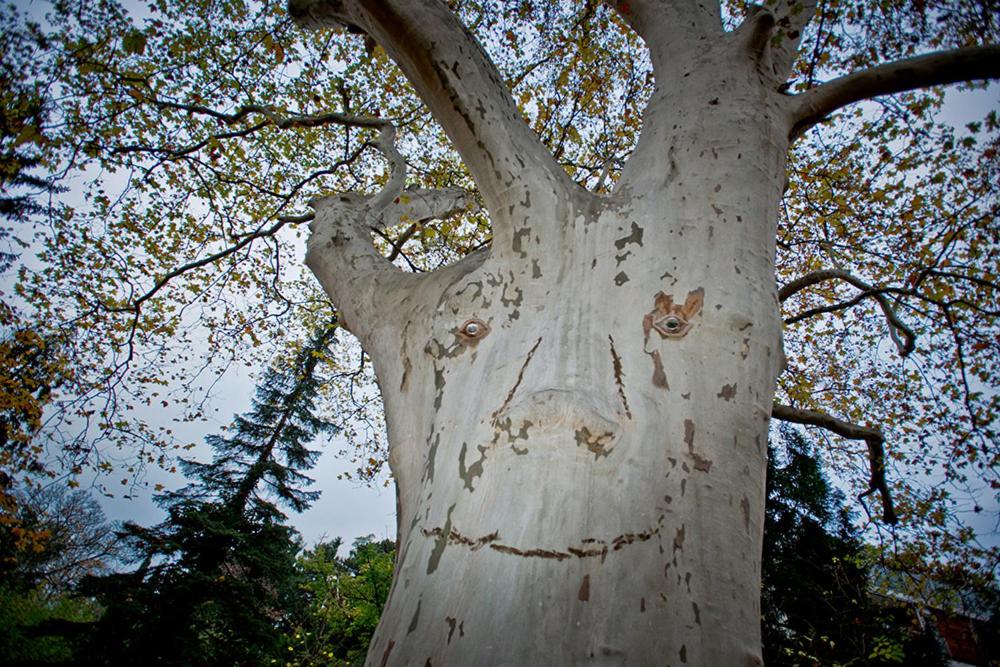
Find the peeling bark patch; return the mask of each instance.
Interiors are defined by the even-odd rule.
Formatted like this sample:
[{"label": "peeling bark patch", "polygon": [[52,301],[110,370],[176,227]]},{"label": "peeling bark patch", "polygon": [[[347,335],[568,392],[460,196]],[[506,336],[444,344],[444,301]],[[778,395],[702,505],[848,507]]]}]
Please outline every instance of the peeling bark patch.
[{"label": "peeling bark patch", "polygon": [[694,453],[694,447],[693,445],[695,433],[695,423],[690,419],[684,419],[684,426],[685,432],[684,437],[684,441],[688,447],[689,453]]},{"label": "peeling bark patch", "polygon": [[421,611],[422,599],[418,600],[418,604],[407,630],[407,635],[413,633],[418,627],[420,611]]},{"label": "peeling bark patch", "polygon": [[477,446],[480,456],[479,460],[467,466],[466,463],[466,455],[468,450],[467,443],[463,442],[459,457],[459,476],[463,481],[465,486],[470,492],[474,491],[473,482],[476,478],[482,476],[484,469],[483,465],[486,460],[486,453],[487,447],[482,445]]},{"label": "peeling bark patch", "polygon": [[614,278],[615,286],[621,286],[629,281],[628,275],[624,271],[620,271]]},{"label": "peeling bark patch", "polygon": [[583,577],[578,593],[578,601],[585,602],[589,601],[590,589],[590,575],[588,574]]},{"label": "peeling bark patch", "polygon": [[651,380],[653,385],[665,389],[669,390],[669,384],[665,373],[661,356],[659,350],[654,350],[648,354],[652,359],[654,368]]},{"label": "peeling bark patch", "polygon": [[591,452],[595,454],[595,460],[599,458],[608,456],[610,452],[609,444],[613,443],[614,439],[614,434],[609,432],[592,434],[586,426],[575,431],[576,444],[584,446]]},{"label": "peeling bark patch", "polygon": [[524,373],[534,354],[543,339],[539,337],[527,355],[524,361],[513,386],[509,392],[503,403],[491,416],[494,428],[497,426],[497,418],[511,402],[523,378]]},{"label": "peeling bark patch", "polygon": [[613,337],[609,334],[610,351],[612,358],[614,375],[619,394],[622,401],[626,416],[632,420],[632,415],[630,411],[625,391],[623,380],[624,374],[622,370],[622,366],[621,359],[615,348]]},{"label": "peeling bark patch", "polygon": [[393,640],[390,640],[384,653],[380,665],[383,667],[387,666],[389,655],[393,648],[395,643]]},{"label": "peeling bark patch", "polygon": [[724,384],[717,395],[717,398],[722,398],[727,401],[732,400],[736,394],[737,386],[735,383],[731,385],[729,384]]},{"label": "peeling bark patch", "polygon": [[432,574],[437,568],[448,542],[448,536],[451,531],[451,518],[455,505],[451,505],[448,510],[447,517],[444,527],[440,534],[438,535],[428,561],[427,570],[428,575]]},{"label": "peeling bark patch", "polygon": [[743,514],[744,519],[745,529],[749,535],[750,529],[750,504],[748,499],[746,495],[744,495],[740,503]]},{"label": "peeling bark patch", "polygon": [[701,456],[697,453],[693,453],[694,461],[694,470],[707,473],[710,471],[713,461]]}]

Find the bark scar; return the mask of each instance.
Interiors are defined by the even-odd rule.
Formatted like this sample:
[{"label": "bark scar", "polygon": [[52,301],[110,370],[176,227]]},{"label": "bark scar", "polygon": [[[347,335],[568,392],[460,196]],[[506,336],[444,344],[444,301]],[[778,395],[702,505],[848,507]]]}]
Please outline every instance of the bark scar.
[{"label": "bark scar", "polygon": [[523,379],[523,375],[535,352],[542,341],[542,337],[539,337],[527,355],[517,376],[515,383],[509,392],[503,403],[491,416],[491,423],[495,429],[498,424],[498,417],[508,406],[513,399],[515,393]]},{"label": "bark scar", "polygon": [[632,419],[632,415],[628,403],[624,387],[622,365],[621,359],[616,350],[613,338],[609,333],[610,352],[612,357],[615,380],[623,405],[627,418]]}]

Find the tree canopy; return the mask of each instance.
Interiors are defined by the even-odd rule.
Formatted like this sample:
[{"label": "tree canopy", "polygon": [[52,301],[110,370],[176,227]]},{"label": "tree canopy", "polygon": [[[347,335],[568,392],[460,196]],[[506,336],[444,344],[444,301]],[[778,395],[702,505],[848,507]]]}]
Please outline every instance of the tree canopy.
[{"label": "tree canopy", "polygon": [[[94,469],[111,473],[122,458],[127,476],[150,464],[168,467],[187,444],[182,426],[207,418],[214,380],[237,364],[255,367],[326,315],[325,298],[300,267],[311,198],[349,190],[372,194],[407,166],[399,225],[372,231],[381,252],[409,272],[435,268],[490,243],[491,228],[467,169],[384,49],[353,30],[304,32],[295,27],[283,2],[156,0],[130,2],[57,0],[48,4],[9,4],[0,13],[0,80],[4,81],[2,128],[5,283],[2,293],[2,464],[8,476]],[[948,96],[940,87],[900,93],[826,114],[849,100],[836,84],[857,71],[944,49],[983,47],[1000,42],[1000,10],[994,1],[829,0],[800,35],[792,11],[775,51],[797,59],[786,91],[812,103],[820,116],[803,116],[802,133],[793,147],[778,237],[777,288],[785,325],[786,370],[779,379],[777,416],[828,430],[823,456],[857,496],[867,528],[901,560],[959,559],[989,575],[997,566],[996,536],[973,520],[996,503],[1000,353],[997,232],[1000,130],[994,87],[975,98],[992,100],[956,127],[947,120]],[[597,1],[451,0],[448,4],[494,60],[522,115],[574,181],[601,193],[612,187],[636,142],[655,82],[646,48],[612,8]],[[322,399],[325,417],[343,426],[362,477],[377,476],[386,455],[370,369],[354,343],[345,341]],[[430,188],[465,191],[439,220],[418,206]],[[721,15],[730,30],[754,12],[753,4],[726,1]],[[893,499],[884,511],[873,491]]]}]

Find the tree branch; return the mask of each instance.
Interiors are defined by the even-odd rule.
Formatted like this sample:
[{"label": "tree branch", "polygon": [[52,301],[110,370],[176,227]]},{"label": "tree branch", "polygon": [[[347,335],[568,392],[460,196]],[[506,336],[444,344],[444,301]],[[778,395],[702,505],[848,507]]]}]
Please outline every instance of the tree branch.
[{"label": "tree branch", "polygon": [[[830,306],[812,309],[786,320],[787,325],[821,313],[844,309],[856,304],[869,295],[877,301],[890,326],[890,334],[902,357],[906,357],[915,350],[916,336],[912,329],[903,322],[881,289],[873,286],[845,271],[837,269],[827,269],[812,272],[786,284],[778,292],[778,300],[783,302],[800,291],[812,285],[832,279],[838,279],[848,283],[862,291],[858,296],[849,301]],[[898,334],[903,335],[903,340],[899,340]]]},{"label": "tree branch", "polygon": [[986,46],[938,52],[888,63],[840,77],[791,98],[791,137],[797,136],[836,110],[855,102],[881,95],[896,93],[930,86],[982,79],[1000,78],[1000,46]]},{"label": "tree branch", "polygon": [[815,426],[828,430],[849,440],[864,440],[868,448],[870,475],[868,489],[858,497],[863,498],[876,491],[881,495],[883,507],[883,520],[890,524],[896,524],[898,520],[894,510],[890,492],[886,481],[885,472],[884,436],[879,430],[865,427],[843,421],[821,412],[794,408],[775,403],[772,407],[772,418],[792,423]]},{"label": "tree branch", "polygon": [[662,70],[673,56],[691,47],[704,37],[722,35],[722,28],[719,2],[712,0],[603,0],[606,4],[615,10],[626,24],[641,37],[648,47],[655,69]]},{"label": "tree branch", "polygon": [[[341,26],[370,35],[393,57],[454,144],[479,187],[490,210],[495,213],[522,198],[519,191],[511,197],[508,191],[543,176],[572,188],[572,182],[525,122],[496,68],[475,38],[441,0],[290,0],[289,13],[300,25],[310,28]],[[494,224],[503,223],[502,216],[495,216]]]}]

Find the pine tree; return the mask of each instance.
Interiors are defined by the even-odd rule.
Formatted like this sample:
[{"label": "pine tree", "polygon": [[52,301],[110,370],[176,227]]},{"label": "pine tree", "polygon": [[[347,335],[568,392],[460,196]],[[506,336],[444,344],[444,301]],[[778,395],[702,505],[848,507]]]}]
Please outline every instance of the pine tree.
[{"label": "pine tree", "polygon": [[179,491],[160,495],[159,501],[169,515],[164,522],[150,529],[129,523],[124,532],[139,565],[134,571],[88,581],[88,588],[108,606],[83,661],[95,664],[225,665],[266,663],[275,654],[289,611],[298,595],[295,558],[301,546],[296,530],[286,525],[280,506],[299,512],[309,507],[319,493],[302,489],[313,481],[303,473],[314,464],[318,454],[306,446],[320,433],[332,431],[333,426],[316,415],[314,401],[323,382],[317,369],[338,328],[335,320],[320,328],[286,366],[273,366],[262,379],[249,412],[235,419],[226,436],[211,436],[205,440],[215,451],[211,463],[183,461],[183,470],[193,482]]},{"label": "pine tree", "polygon": [[783,428],[776,444],[769,446],[764,548],[762,567],[762,632],[765,664],[777,666],[918,664],[927,667],[946,664],[936,640],[921,629],[906,608],[881,605],[872,595],[873,579],[866,548],[845,507],[842,494],[831,486],[808,442],[796,431]]}]

